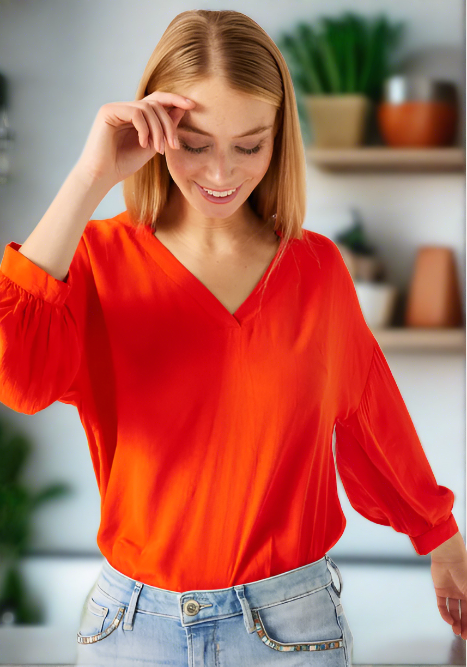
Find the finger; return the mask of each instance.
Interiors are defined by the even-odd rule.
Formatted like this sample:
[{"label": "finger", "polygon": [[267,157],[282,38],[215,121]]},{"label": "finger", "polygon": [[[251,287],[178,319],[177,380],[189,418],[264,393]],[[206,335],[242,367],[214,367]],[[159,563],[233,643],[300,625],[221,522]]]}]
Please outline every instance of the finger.
[{"label": "finger", "polygon": [[453,625],[453,621],[454,622],[446,603],[447,598],[443,597],[437,596],[437,605],[441,616],[448,624]]},{"label": "finger", "polygon": [[467,639],[467,601],[466,599],[462,599],[460,600],[461,612],[461,635],[462,639]]},{"label": "finger", "polygon": [[[159,91],[155,91],[142,99],[143,101],[151,103],[159,103],[157,107],[157,113],[160,109],[165,112],[166,116],[158,118],[163,125],[165,134],[168,140],[170,138],[171,144],[173,148],[180,148],[178,141],[178,137],[175,132],[176,125],[171,125],[172,121],[171,116],[165,110],[163,105],[170,107],[173,111],[175,116],[179,116],[177,124],[187,109],[192,109],[197,103],[190,99],[177,94]],[[175,145],[175,139],[178,145]]]},{"label": "finger", "polygon": [[174,129],[174,133],[177,138],[178,146],[180,149],[180,141],[178,133],[178,125],[185,113],[185,110],[181,109],[174,108],[168,113],[172,121]]},{"label": "finger", "polygon": [[[140,145],[144,148],[148,147],[149,133],[149,127],[141,108],[135,106],[131,107],[130,120],[133,125],[138,133],[138,137]],[[121,120],[125,120],[118,117],[117,112],[116,111],[115,116]]]},{"label": "finger", "polygon": [[106,104],[101,107],[100,113],[104,114],[104,121],[112,126],[117,127],[121,124],[135,127],[138,134],[138,139],[141,146],[146,147],[149,134],[149,128],[144,116],[140,107],[132,104],[123,103],[123,104],[116,103],[112,104]]},{"label": "finger", "polygon": [[456,635],[461,633],[461,627],[459,605],[459,599],[451,598],[447,598],[447,605],[451,616],[454,622],[452,628]]},{"label": "finger", "polygon": [[193,100],[190,100],[180,95],[173,93],[163,92],[157,90],[143,98],[144,101],[158,101],[169,106],[174,104],[185,109],[192,108],[195,103]]},{"label": "finger", "polygon": [[172,120],[175,130],[176,130],[178,125],[180,121],[183,117],[186,112],[186,110],[184,109],[180,109],[175,107],[169,111],[169,115]]},{"label": "finger", "polygon": [[164,134],[170,144],[173,148],[179,148],[178,141],[172,121],[168,113],[162,105],[162,104],[157,101],[152,101],[148,104],[153,107],[154,112],[157,116],[163,128]]},{"label": "finger", "polygon": [[142,102],[143,106],[144,112],[147,122],[151,129],[151,137],[152,143],[156,151],[162,154],[163,152],[163,140],[164,136],[163,129],[161,123],[157,114],[150,103]]}]

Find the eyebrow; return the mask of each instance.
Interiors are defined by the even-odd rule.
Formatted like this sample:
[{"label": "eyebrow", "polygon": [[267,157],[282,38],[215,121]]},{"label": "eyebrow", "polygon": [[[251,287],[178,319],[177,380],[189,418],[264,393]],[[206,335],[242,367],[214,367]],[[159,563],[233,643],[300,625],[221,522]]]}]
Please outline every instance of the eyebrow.
[{"label": "eyebrow", "polygon": [[[184,131],[195,133],[205,136],[212,137],[213,135],[198,128],[194,126],[188,124],[180,123],[177,128]],[[252,129],[240,135],[236,135],[236,136],[232,138],[239,138],[256,135],[264,131],[273,127],[271,124],[267,126],[260,126]]]}]

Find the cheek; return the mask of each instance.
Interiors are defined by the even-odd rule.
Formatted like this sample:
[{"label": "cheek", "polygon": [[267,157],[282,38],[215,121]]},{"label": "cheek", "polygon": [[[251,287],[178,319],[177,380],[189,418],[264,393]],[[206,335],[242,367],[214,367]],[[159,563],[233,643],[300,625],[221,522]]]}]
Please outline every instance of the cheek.
[{"label": "cheek", "polygon": [[176,150],[167,148],[165,153],[167,166],[170,173],[174,180],[185,178],[196,171],[196,161],[190,156],[183,152],[183,149]]},{"label": "cheek", "polygon": [[264,176],[267,171],[269,167],[272,155],[272,151],[265,149],[264,153],[260,153],[257,157],[252,159],[252,162],[254,162],[254,166],[252,168],[257,179],[260,180]]}]

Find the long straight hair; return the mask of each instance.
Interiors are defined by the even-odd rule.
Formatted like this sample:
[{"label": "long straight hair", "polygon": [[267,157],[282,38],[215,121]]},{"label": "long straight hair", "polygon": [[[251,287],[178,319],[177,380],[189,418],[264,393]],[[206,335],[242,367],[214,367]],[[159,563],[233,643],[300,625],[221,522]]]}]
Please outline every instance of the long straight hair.
[{"label": "long straight hair", "polygon": [[[245,93],[256,99],[272,104],[277,108],[274,129],[274,147],[269,167],[261,181],[249,196],[249,203],[254,212],[275,230],[280,229],[281,240],[272,269],[280,259],[289,241],[295,238],[302,239],[306,205],[306,162],[294,89],[287,65],[278,47],[265,31],[250,17],[234,10],[190,10],[178,14],[169,24],[148,61],[136,92],[135,100],[140,100],[157,90],[176,93],[181,89],[211,77],[219,77],[234,91]],[[146,225],[155,231],[157,220],[166,204],[172,179],[168,170],[164,154],[156,153],[143,167],[123,181],[123,196],[129,217],[136,227]]]}]

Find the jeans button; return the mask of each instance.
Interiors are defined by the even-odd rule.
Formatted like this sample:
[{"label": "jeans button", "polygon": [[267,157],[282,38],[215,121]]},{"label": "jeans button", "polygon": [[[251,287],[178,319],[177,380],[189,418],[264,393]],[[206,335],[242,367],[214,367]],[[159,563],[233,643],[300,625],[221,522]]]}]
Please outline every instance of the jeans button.
[{"label": "jeans button", "polygon": [[200,607],[200,605],[196,600],[192,599],[185,601],[183,605],[183,609],[186,614],[192,616],[196,615],[199,611]]}]

